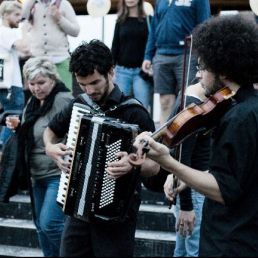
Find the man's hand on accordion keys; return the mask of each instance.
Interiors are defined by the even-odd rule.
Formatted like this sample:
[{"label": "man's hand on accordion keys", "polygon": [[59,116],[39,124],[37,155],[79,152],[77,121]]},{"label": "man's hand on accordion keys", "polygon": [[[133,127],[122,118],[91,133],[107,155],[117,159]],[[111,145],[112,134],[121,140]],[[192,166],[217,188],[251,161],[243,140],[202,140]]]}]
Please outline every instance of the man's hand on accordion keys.
[{"label": "man's hand on accordion keys", "polygon": [[47,155],[52,158],[60,169],[65,172],[70,172],[71,158],[69,158],[73,153],[71,149],[66,146],[66,145],[62,143],[59,143],[55,144],[50,144],[46,145],[46,149],[45,147],[46,153]]},{"label": "man's hand on accordion keys", "polygon": [[126,152],[118,152],[116,155],[118,159],[119,160],[108,163],[107,171],[111,177],[116,178],[118,178],[130,172],[133,168],[133,166],[129,163],[128,158],[128,153]]}]

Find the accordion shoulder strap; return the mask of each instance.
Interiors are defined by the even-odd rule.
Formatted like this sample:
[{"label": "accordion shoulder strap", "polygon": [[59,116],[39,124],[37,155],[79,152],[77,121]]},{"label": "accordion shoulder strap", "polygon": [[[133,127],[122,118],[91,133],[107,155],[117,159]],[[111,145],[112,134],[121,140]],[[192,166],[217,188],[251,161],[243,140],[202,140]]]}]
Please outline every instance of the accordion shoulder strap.
[{"label": "accordion shoulder strap", "polygon": [[107,111],[103,112],[98,104],[93,101],[85,92],[84,94],[80,94],[80,99],[91,108],[94,112],[98,113],[102,113],[106,115],[113,112],[124,108],[130,106],[134,105],[142,107],[144,109],[145,109],[142,105],[137,99],[133,98],[129,98],[120,103],[120,104],[110,107]]},{"label": "accordion shoulder strap", "polygon": [[86,93],[82,93],[84,94],[80,94],[79,97],[82,101],[90,107],[94,113],[103,113],[103,112],[98,104],[93,101]]},{"label": "accordion shoulder strap", "polygon": [[139,106],[143,108],[145,108],[142,105],[137,99],[133,98],[129,98],[125,100],[124,101],[117,105],[115,105],[107,110],[105,113],[105,114],[125,108],[129,106]]}]

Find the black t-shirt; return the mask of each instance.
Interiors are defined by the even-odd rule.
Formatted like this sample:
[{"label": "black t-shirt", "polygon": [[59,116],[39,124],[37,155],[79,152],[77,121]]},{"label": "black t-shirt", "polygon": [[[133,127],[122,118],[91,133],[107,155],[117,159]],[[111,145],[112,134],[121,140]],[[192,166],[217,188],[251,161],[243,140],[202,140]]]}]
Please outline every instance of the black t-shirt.
[{"label": "black t-shirt", "polygon": [[129,68],[134,68],[141,67],[144,58],[144,54],[146,42],[148,37],[148,29],[147,25],[146,18],[140,19],[136,17],[128,17],[125,21],[120,23],[116,23],[112,45],[112,54],[115,64]]},{"label": "black t-shirt", "polygon": [[209,171],[215,178],[219,186],[225,205],[219,203],[210,199],[206,198],[203,209],[203,215],[201,228],[200,249],[200,256],[208,257],[221,256],[232,257],[236,256],[245,257],[258,256],[258,93],[253,89],[242,89],[240,88],[235,96],[235,103],[219,122],[214,135]]},{"label": "black t-shirt", "polygon": [[[140,131],[155,131],[155,125],[148,112],[144,107],[136,105],[126,108],[122,108],[124,109],[109,114],[110,117],[117,118],[128,123],[135,124],[139,125]],[[73,100],[70,104],[52,119],[48,126],[58,137],[64,137],[67,133],[69,128],[71,115],[74,102],[75,103],[83,103],[82,99],[78,97]],[[121,103],[127,99],[119,89],[116,84],[115,87],[110,94],[104,106],[101,106],[102,111],[106,112],[110,108]]]}]

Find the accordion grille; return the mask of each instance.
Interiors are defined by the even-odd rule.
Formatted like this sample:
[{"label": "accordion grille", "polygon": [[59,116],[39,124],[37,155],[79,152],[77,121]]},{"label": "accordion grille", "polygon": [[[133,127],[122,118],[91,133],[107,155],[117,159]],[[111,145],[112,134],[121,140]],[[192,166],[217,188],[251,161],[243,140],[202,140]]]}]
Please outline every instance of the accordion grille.
[{"label": "accordion grille", "polygon": [[99,208],[102,208],[108,205],[114,201],[115,186],[116,180],[113,178],[109,177],[107,172],[106,170],[108,162],[111,162],[117,160],[116,156],[115,154],[121,150],[121,146],[122,140],[119,140],[106,147],[108,148],[107,149],[107,152],[105,164],[105,168],[101,193]]}]

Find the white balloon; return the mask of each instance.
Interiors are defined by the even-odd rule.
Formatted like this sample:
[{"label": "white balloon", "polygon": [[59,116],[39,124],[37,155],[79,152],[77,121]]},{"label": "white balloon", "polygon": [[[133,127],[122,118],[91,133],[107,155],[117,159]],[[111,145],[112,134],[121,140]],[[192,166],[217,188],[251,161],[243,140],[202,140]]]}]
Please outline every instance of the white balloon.
[{"label": "white balloon", "polygon": [[249,0],[249,3],[252,10],[255,14],[256,15],[258,15],[258,0]]},{"label": "white balloon", "polygon": [[154,15],[154,10],[152,5],[148,2],[144,1],[143,6],[145,14],[149,16],[149,15],[152,16]]},{"label": "white balloon", "polygon": [[88,0],[87,5],[87,10],[90,16],[97,17],[102,17],[106,15],[109,11],[111,7],[111,1],[109,0]]}]

